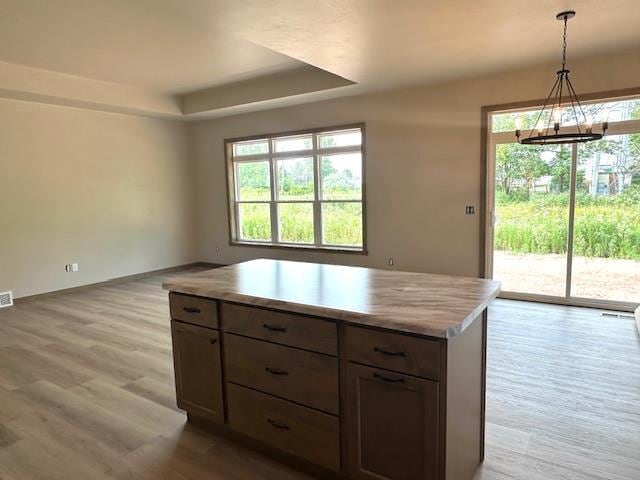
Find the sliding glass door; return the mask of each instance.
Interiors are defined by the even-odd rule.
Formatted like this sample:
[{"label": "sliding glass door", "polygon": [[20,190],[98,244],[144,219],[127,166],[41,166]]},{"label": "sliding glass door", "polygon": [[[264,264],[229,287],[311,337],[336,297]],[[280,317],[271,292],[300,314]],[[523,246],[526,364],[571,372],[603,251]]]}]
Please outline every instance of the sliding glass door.
[{"label": "sliding glass door", "polygon": [[591,114],[609,119],[609,133],[603,140],[584,144],[552,146],[525,146],[514,141],[515,118],[519,117],[527,129],[537,114],[537,110],[493,113],[490,119],[491,128],[488,142],[487,235],[486,270],[488,275],[502,282],[505,297],[612,308],[629,309],[640,303],[640,99],[627,99],[619,101],[593,103],[587,106]]},{"label": "sliding glass door", "polygon": [[611,135],[600,141],[579,146],[577,154],[577,180],[573,242],[573,262],[571,280],[571,294],[575,297],[615,301],[640,301],[640,193],[639,182],[635,181],[640,175],[637,169],[640,158],[640,134]]},{"label": "sliding glass door", "polygon": [[559,185],[559,189],[552,188],[553,177],[546,172],[551,166],[571,163],[570,150],[565,147],[549,148],[544,150],[539,147],[510,143],[495,145],[496,174],[493,265],[494,277],[502,282],[504,290],[533,294],[563,297],[566,293],[567,263],[567,236],[569,224],[569,204],[568,199],[569,183],[568,174],[564,185]]}]

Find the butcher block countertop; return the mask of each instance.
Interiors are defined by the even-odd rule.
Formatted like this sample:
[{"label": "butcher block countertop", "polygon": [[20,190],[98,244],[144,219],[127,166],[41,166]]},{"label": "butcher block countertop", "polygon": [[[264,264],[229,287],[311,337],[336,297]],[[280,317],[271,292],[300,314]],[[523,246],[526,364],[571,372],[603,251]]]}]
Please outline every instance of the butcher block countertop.
[{"label": "butcher block countertop", "polygon": [[165,289],[174,292],[328,318],[356,325],[370,326],[433,337],[448,338],[458,335],[468,327],[500,292],[500,282],[474,278],[299,262],[259,259],[169,279],[162,285]]}]

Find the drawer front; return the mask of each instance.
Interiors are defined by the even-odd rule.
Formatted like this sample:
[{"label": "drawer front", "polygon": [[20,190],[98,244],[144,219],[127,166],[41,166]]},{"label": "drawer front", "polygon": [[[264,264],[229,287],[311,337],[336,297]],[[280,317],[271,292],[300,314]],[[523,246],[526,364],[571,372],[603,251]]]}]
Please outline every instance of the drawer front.
[{"label": "drawer front", "polygon": [[436,380],[440,378],[440,341],[384,332],[365,328],[347,326],[346,331],[346,348],[347,358],[351,361]]},{"label": "drawer front", "polygon": [[305,351],[230,334],[225,334],[224,342],[226,377],[228,381],[252,388],[311,407],[337,415],[339,411],[338,376],[338,365],[337,358]]},{"label": "drawer front", "polygon": [[189,323],[209,328],[218,328],[217,301],[193,296],[170,292],[169,297],[171,319],[180,320]]},{"label": "drawer front", "polygon": [[306,408],[280,399],[236,385],[229,384],[227,389],[229,422],[231,428],[264,443],[329,469],[339,471],[339,422],[337,417]]},{"label": "drawer front", "polygon": [[282,344],[333,355],[337,355],[337,326],[334,322],[297,315],[232,304],[222,303],[222,310],[223,326],[225,331]]}]

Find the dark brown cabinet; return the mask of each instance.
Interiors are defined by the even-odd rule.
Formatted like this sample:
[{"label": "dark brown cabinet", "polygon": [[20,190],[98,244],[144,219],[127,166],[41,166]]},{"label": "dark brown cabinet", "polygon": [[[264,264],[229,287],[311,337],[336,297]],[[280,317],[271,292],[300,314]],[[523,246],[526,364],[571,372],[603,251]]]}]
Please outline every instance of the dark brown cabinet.
[{"label": "dark brown cabinet", "polygon": [[308,468],[322,478],[346,478],[354,480],[470,480],[483,457],[486,330],[486,311],[469,325],[463,334],[450,338],[429,337],[390,329],[374,328],[289,312],[232,303],[196,296],[172,293],[170,297],[177,403],[195,421],[206,419],[201,425],[220,424],[215,430],[252,445],[259,445],[302,468]]},{"label": "dark brown cabinet", "polygon": [[224,419],[223,408],[220,347],[220,336],[217,330],[187,324],[173,319],[171,323],[177,399],[178,407],[191,413],[207,419],[222,423]]},{"label": "dark brown cabinet", "polygon": [[431,381],[376,368],[349,363],[347,369],[348,473],[353,479],[429,480],[438,478],[438,419],[438,382]]}]

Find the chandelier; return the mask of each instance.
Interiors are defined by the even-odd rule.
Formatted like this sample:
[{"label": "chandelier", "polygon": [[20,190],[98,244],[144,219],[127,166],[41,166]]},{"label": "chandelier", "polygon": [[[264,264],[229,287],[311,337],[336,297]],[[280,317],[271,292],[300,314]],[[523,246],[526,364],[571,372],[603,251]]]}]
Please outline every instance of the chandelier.
[{"label": "chandelier", "polygon": [[[570,72],[566,67],[567,33],[567,21],[575,16],[575,11],[565,11],[558,14],[556,18],[564,23],[563,36],[562,59],[562,68],[558,70],[555,82],[537,117],[533,128],[527,137],[522,137],[522,118],[516,118],[516,137],[519,143],[523,144],[542,145],[583,143],[602,139],[609,125],[606,120],[602,122],[601,132],[593,132],[593,118],[585,114],[569,76]],[[571,128],[567,127],[561,130],[563,119],[574,120],[576,125]]]}]

